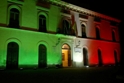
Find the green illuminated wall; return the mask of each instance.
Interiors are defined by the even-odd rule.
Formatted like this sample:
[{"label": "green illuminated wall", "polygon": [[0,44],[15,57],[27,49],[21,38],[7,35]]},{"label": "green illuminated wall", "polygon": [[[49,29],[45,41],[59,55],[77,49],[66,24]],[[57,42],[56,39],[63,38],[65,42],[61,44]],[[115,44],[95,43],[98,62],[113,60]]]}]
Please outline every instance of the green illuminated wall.
[{"label": "green illuminated wall", "polygon": [[2,39],[1,38],[0,51],[0,55],[1,53],[0,57],[1,61],[0,59],[0,66],[4,66],[6,65],[7,45],[10,42],[14,42],[18,43],[19,47],[19,66],[31,66],[35,65],[37,68],[38,60],[38,47],[40,44],[44,44],[46,46],[47,50],[47,64],[57,64],[61,63],[61,47],[58,43],[58,45],[55,44],[58,42],[58,36],[50,34],[45,34],[45,33],[29,31],[14,29],[10,28],[6,28],[0,27],[0,34],[1,32],[0,36]]},{"label": "green illuminated wall", "polygon": [[49,12],[49,29],[48,30],[56,32],[57,27],[58,29],[58,24],[59,24],[61,17],[60,19],[61,12],[60,14],[61,8],[53,5],[52,4]]},{"label": "green illuminated wall", "polygon": [[60,14],[61,8],[53,5],[50,5],[50,8],[47,8],[36,6],[36,2],[33,0],[25,0],[25,1],[22,7],[23,12],[22,13],[22,17],[21,15],[22,19],[21,22],[22,22],[21,26],[26,27],[33,28],[38,30],[38,21],[39,23],[38,19],[38,15],[40,14],[44,14],[46,16],[47,20],[47,29],[48,31],[52,31],[56,32],[56,27],[58,27],[58,23],[60,18]]},{"label": "green illuminated wall", "polygon": [[7,0],[0,0],[0,3],[3,3],[1,4],[0,5],[0,22],[2,24],[6,24],[7,12]]},{"label": "green illuminated wall", "polygon": [[26,27],[38,29],[37,24],[38,26],[37,20],[38,22],[37,18],[38,20],[37,11],[36,4],[35,0],[24,0],[24,4],[22,6],[22,12],[23,10],[22,14],[21,18],[22,18],[21,22],[22,22],[21,26]]},{"label": "green illuminated wall", "polygon": [[[61,64],[61,47],[59,42],[58,44],[58,36],[50,34],[40,33],[42,32],[27,31],[18,29],[8,28],[0,27],[0,38],[1,36],[0,45],[0,66],[4,66],[5,68],[6,64],[7,46],[8,43],[11,42],[16,42],[19,46],[19,66],[36,66],[37,68],[38,62],[38,47],[40,44],[44,44],[46,46],[47,50],[47,64]],[[57,28],[60,17],[60,12],[61,8],[58,7],[53,5],[50,5],[50,10],[49,8],[45,8],[36,6],[36,4],[34,0],[24,0],[26,1],[22,2],[17,1],[17,2],[22,5],[12,5],[8,7],[9,8],[13,7],[19,9],[20,13],[20,27],[24,27],[37,29],[38,31],[38,17],[39,13],[42,14],[46,14],[47,16],[47,31],[49,31],[56,32],[56,28]],[[4,24],[8,25],[9,15],[8,13],[7,15],[8,8],[7,10],[7,4],[9,4],[10,3],[6,1],[8,0],[1,1],[3,0],[0,0],[0,3],[3,3],[0,8],[1,8],[0,13],[0,18],[1,16],[0,23],[4,23]]]}]

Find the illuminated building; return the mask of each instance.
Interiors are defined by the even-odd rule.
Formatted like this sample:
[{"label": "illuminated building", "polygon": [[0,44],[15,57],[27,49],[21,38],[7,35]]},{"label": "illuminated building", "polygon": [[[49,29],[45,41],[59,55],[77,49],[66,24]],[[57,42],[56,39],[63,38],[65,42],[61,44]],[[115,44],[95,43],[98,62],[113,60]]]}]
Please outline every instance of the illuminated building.
[{"label": "illuminated building", "polygon": [[45,1],[39,0],[0,0],[1,5],[0,6],[0,62],[0,67],[3,68],[24,68],[28,67],[35,68],[40,68],[53,66],[72,67],[96,66],[113,65],[117,65],[120,61],[120,46],[119,39],[118,26],[120,22],[120,20],[101,14],[84,8],[79,7],[75,5],[58,0],[49,0]]}]

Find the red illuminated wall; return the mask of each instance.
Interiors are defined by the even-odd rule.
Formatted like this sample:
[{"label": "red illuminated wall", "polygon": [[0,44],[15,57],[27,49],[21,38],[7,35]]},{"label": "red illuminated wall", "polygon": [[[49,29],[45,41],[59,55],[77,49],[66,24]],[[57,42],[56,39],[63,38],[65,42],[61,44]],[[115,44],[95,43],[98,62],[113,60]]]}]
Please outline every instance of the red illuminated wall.
[{"label": "red illuminated wall", "polygon": [[101,56],[103,65],[114,65],[115,63],[114,51],[118,52],[117,53],[117,57],[116,57],[119,63],[120,61],[120,45],[117,43],[105,41],[95,40],[87,40],[88,44],[87,42],[88,53],[89,65],[97,65],[99,63],[98,52],[98,48],[101,52]]}]

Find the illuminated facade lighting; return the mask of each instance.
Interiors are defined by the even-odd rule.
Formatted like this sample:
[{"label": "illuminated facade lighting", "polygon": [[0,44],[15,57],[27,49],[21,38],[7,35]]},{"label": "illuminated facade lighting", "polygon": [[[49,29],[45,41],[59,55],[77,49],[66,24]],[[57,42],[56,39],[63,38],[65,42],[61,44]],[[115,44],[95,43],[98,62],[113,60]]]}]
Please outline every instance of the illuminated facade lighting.
[{"label": "illuminated facade lighting", "polygon": [[35,68],[42,68],[54,66],[61,67],[84,67],[95,66],[93,67],[106,65],[108,66],[111,65],[118,65],[120,61],[120,43],[118,27],[120,20],[101,14],[84,8],[79,7],[75,5],[59,0],[4,0],[0,0],[2,7],[0,7],[0,43],[0,68],[15,69],[17,68],[22,69],[26,67]]}]

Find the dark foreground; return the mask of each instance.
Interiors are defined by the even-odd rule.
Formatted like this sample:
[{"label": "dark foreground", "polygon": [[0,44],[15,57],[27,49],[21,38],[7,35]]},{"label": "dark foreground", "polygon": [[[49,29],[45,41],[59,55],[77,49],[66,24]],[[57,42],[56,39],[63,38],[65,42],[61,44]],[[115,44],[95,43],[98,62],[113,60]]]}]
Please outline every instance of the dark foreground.
[{"label": "dark foreground", "polygon": [[14,70],[0,70],[0,83],[124,83],[124,81],[123,74],[121,73],[119,68],[117,67],[90,67],[88,68],[53,68],[37,69],[30,69]]}]

